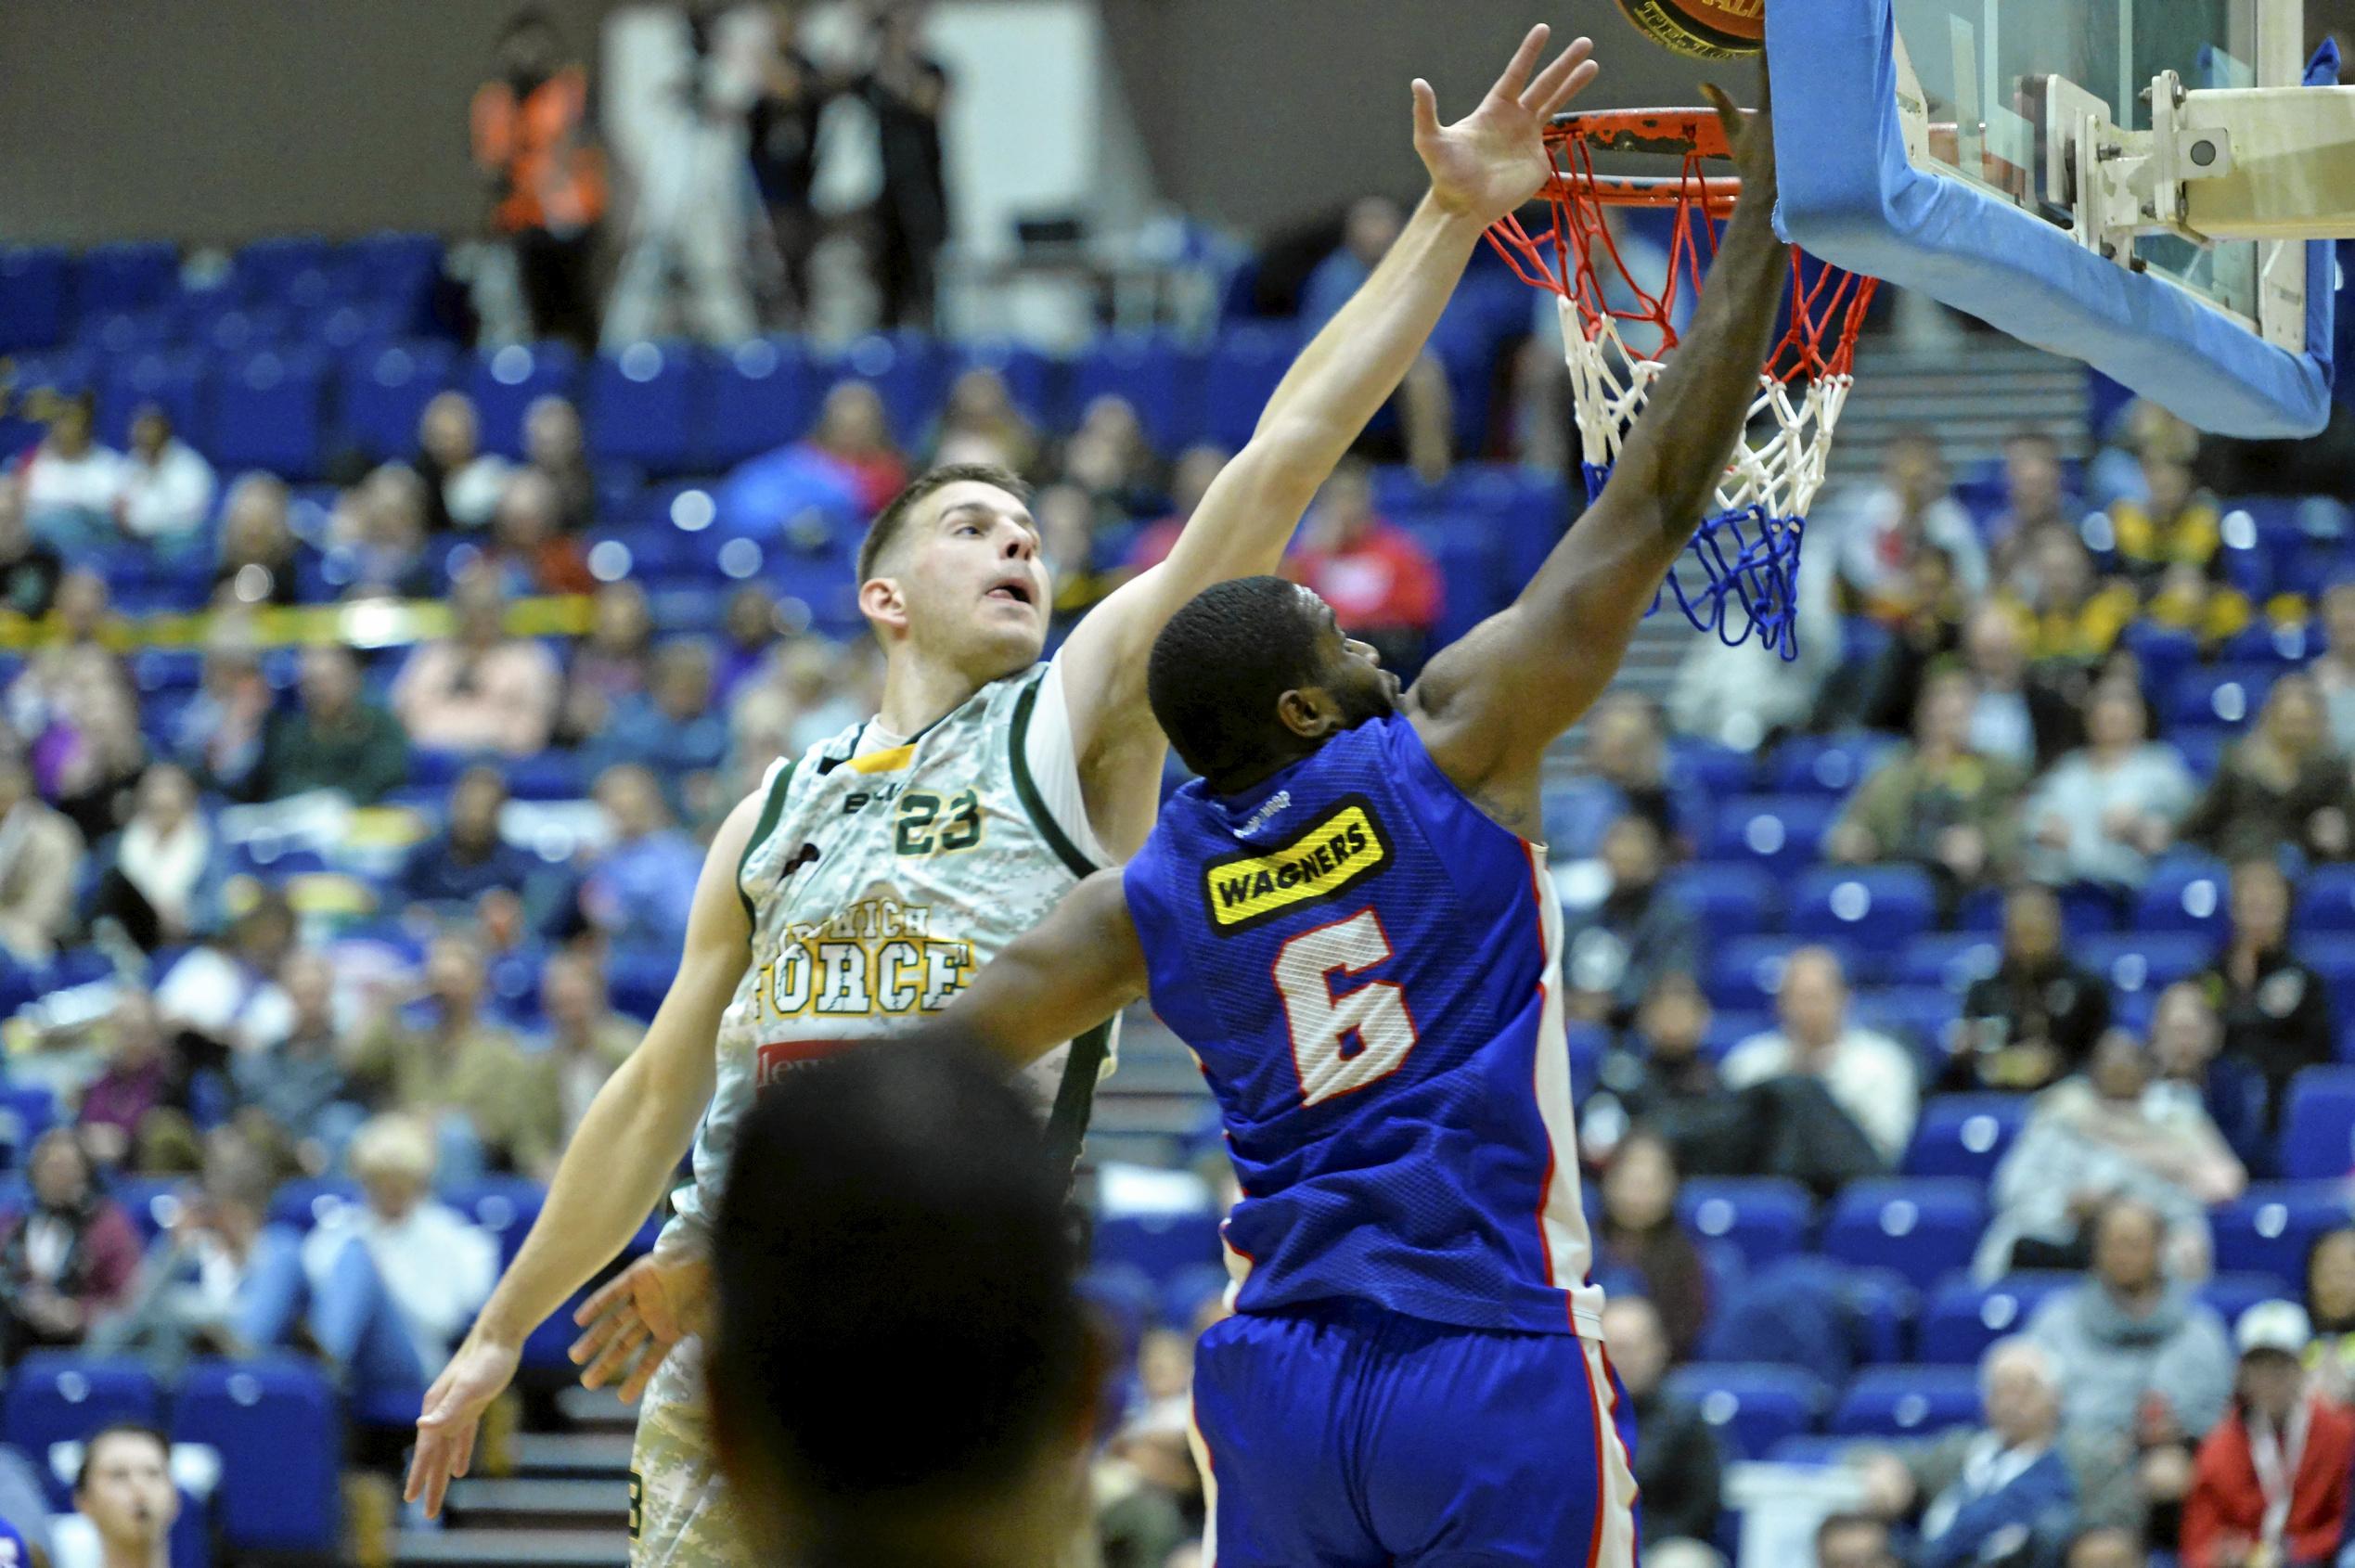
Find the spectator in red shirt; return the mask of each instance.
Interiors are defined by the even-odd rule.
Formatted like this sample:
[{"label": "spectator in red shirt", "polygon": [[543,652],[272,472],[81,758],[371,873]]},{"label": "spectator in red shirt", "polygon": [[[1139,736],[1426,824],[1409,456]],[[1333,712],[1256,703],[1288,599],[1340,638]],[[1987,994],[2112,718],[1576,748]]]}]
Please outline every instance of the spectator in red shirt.
[{"label": "spectator in red shirt", "polygon": [[590,594],[598,586],[574,540],[561,533],[561,498],[554,479],[535,469],[520,469],[509,474],[492,522],[493,541],[486,558],[498,569],[505,590],[511,596]]},{"label": "spectator in red shirt", "polygon": [[1375,647],[1386,665],[1409,680],[1419,670],[1442,609],[1443,586],[1435,563],[1415,539],[1374,511],[1371,469],[1354,461],[1341,466],[1327,482],[1309,519],[1303,546],[1293,559],[1292,574],[1328,600],[1346,633]]},{"label": "spectator in red shirt", "polygon": [[891,435],[884,405],[873,387],[864,381],[845,380],[833,388],[823,403],[818,420],[806,440],[806,445],[841,465],[865,515],[872,519],[905,487],[911,476],[908,465]]},{"label": "spectator in red shirt", "polygon": [[2181,1546],[2183,1568],[2318,1568],[2335,1559],[2348,1517],[2350,1461],[2355,1461],[2355,1414],[2305,1390],[2302,1358],[2311,1333],[2307,1314],[2294,1303],[2277,1300],[2258,1304],[2241,1317],[2235,1336],[2242,1356],[2234,1405],[2198,1448],[2192,1492],[2184,1507]]}]

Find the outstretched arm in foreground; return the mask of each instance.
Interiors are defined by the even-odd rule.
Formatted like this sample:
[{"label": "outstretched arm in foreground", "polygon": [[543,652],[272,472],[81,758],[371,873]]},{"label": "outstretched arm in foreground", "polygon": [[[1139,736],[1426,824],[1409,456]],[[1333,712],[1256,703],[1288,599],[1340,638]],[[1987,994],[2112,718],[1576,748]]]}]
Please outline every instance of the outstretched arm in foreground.
[{"label": "outstretched arm in foreground", "polygon": [[1770,225],[1777,190],[1769,114],[1744,116],[1715,87],[1708,90],[1734,149],[1744,188],[1690,329],[1629,434],[1603,494],[1567,533],[1515,602],[1433,659],[1409,697],[1409,713],[1441,767],[1508,825],[1535,838],[1538,773],[1545,750],[1585,713],[1609,684],[1667,571],[1692,538],[1752,405],[1789,276],[1788,252]]},{"label": "outstretched arm in foreground", "polygon": [[1147,993],[1148,970],[1118,870],[1097,872],[1069,893],[1047,918],[985,964],[946,1010],[902,1037],[903,1047],[915,1048],[948,1044],[984,1050],[1012,1070],[1027,1066],[1048,1051],[1104,1022]]},{"label": "outstretched arm in foreground", "polygon": [[480,1416],[512,1381],[525,1336],[620,1252],[663,1195],[715,1087],[714,1044],[723,1014],[748,964],[750,928],[735,875],[764,799],[755,793],[732,811],[709,853],[694,896],[681,968],[641,1044],[601,1087],[567,1149],[541,1215],[457,1355],[425,1396],[405,1496],[437,1512],[449,1479],[468,1473]]},{"label": "outstretched arm in foreground", "polygon": [[1549,29],[1532,29],[1506,70],[1471,116],[1443,127],[1429,84],[1413,84],[1415,145],[1432,177],[1431,190],[1370,280],[1306,349],[1274,392],[1249,444],[1220,473],[1165,561],[1122,587],[1073,630],[1062,667],[1088,816],[1108,850],[1124,858],[1143,842],[1155,811],[1164,742],[1145,699],[1144,670],[1152,645],[1174,611],[1213,583],[1274,571],[1309,500],[1416,362],[1487,225],[1526,202],[1550,173],[1541,134],[1549,119],[1596,77],[1589,42],[1581,37],[1538,72]]}]

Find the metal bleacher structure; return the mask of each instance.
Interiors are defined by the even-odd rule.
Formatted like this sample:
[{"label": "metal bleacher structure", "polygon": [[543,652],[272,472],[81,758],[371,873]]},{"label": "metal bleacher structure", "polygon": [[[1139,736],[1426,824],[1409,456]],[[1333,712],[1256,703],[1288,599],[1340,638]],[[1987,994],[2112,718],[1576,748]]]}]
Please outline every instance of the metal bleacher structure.
[{"label": "metal bleacher structure", "polygon": [[[156,400],[224,473],[266,467],[312,497],[340,451],[371,461],[408,454],[425,400],[452,385],[476,398],[486,448],[512,454],[529,400],[560,391],[582,405],[604,503],[589,561],[599,578],[642,577],[668,629],[709,628],[719,590],[749,579],[805,601],[818,628],[850,634],[844,541],[714,527],[714,476],[807,429],[829,385],[848,376],[875,383],[903,440],[919,440],[950,373],[972,364],[998,368],[1024,409],[1053,429],[1098,392],[1127,395],[1165,451],[1194,439],[1240,442],[1297,341],[1288,325],[1242,323],[1203,346],[1161,337],[1108,339],[1067,360],[1022,347],[878,335],[827,350],[768,338],[725,351],[646,343],[584,363],[559,347],[466,351],[432,331],[438,245],[418,236],[384,236],[339,245],[302,238],[250,245],[218,276],[188,280],[167,246],[0,251],[0,351],[14,353],[0,410],[0,453],[30,444],[38,390],[95,389],[101,438],[118,443],[134,407]],[[1691,1181],[1680,1202],[1719,1279],[1810,1256],[1842,1280],[1859,1326],[1857,1374],[1836,1384],[1807,1367],[1709,1359],[1675,1374],[1739,1457],[1820,1452],[1827,1438],[1924,1432],[1976,1411],[1970,1364],[1991,1339],[2018,1328],[2058,1280],[2027,1275],[1982,1287],[1961,1274],[1986,1221],[1988,1180],[2026,1112],[2015,1097],[1932,1098],[1898,1174],[1820,1205],[1786,1182]],[[1849,958],[1860,1012],[1933,1054],[1970,981],[1993,963],[1997,907],[1973,899],[1947,930],[1918,872],[1820,868],[1820,837],[1886,741],[1841,736],[1795,741],[1763,758],[1679,741],[1670,761],[1698,854],[1675,880],[1705,928],[1716,1050],[1767,1024],[1781,959],[1800,941],[1830,942]],[[26,1362],[0,1394],[0,1435],[39,1456],[120,1409],[158,1417],[224,1459],[208,1514],[230,1554],[317,1550],[335,1529],[337,1431],[349,1418],[398,1426],[402,1412],[344,1411],[323,1376],[294,1363],[209,1368],[168,1397],[143,1369],[53,1357]],[[611,1397],[570,1389],[554,1400],[554,1426],[519,1434],[509,1472],[454,1485],[449,1529],[402,1534],[401,1562],[623,1563],[628,1412]],[[1975,338],[1966,355],[1869,348],[1837,454],[1842,477],[1871,472],[1896,431],[1929,424],[1982,500],[2003,438],[2025,426],[2049,430],[2082,456],[2090,405],[2082,370],[2001,339]],[[2309,1240],[2348,1215],[2340,1182],[2355,1161],[2355,1050],[2296,1086],[2276,1170],[2214,1216],[2218,1272],[2205,1294],[2227,1309],[2295,1287]],[[1502,602],[1558,535],[1570,506],[1564,483],[1501,465],[1471,464],[1437,490],[1385,469],[1381,504],[1438,553],[1449,585],[1448,636]],[[2207,961],[2224,909],[2218,865],[2186,855],[2168,863],[2130,918],[2072,903],[2078,953],[2112,978],[2122,1020],[2138,1024],[2165,983]],[[2141,627],[2131,633],[2174,739],[2203,774],[2276,676],[2320,645],[2310,625],[2261,626],[2203,665],[2186,638]],[[1213,1146],[1214,1111],[1190,1053],[1140,1010],[1100,1102],[1090,1154],[1096,1163],[1181,1166]],[[1218,1266],[1216,1214],[1194,1207],[1103,1216],[1088,1292],[1131,1339],[1153,1320],[1182,1321]],[[2230,573],[2257,598],[2304,582],[2343,546],[2294,504],[2233,504],[2226,529]],[[2355,1020],[2355,869],[2308,878],[2298,911],[2305,953]],[[117,608],[136,618],[198,611],[211,575],[126,556],[105,562]],[[339,874],[380,890],[382,858],[270,842],[238,846],[249,875]],[[59,1111],[47,1095],[0,1082],[0,1210],[14,1198],[23,1149]],[[199,655],[187,644],[133,658],[152,734],[193,689]],[[1660,696],[1692,632],[1667,616],[1647,623],[1621,677],[1628,689]],[[499,1233],[509,1256],[538,1205],[537,1189],[510,1179],[450,1196]],[[107,972],[92,955],[72,952],[46,970],[0,971],[0,1011]],[[508,764],[519,800],[560,803],[586,789],[569,756]],[[617,1006],[645,1017],[670,972],[658,958],[621,954],[612,977]],[[426,753],[399,807],[429,821],[460,759]],[[170,1187],[124,1181],[116,1190],[149,1234],[169,1219]],[[560,1318],[526,1353],[545,1388],[568,1376]],[[350,1191],[330,1186],[284,1194],[277,1217],[302,1226]],[[308,539],[299,567],[309,598],[336,597],[336,562]],[[1589,1089],[1603,1039],[1590,1028],[1574,1037],[1574,1083]],[[1551,766],[1575,772],[1581,741],[1573,734]]]}]

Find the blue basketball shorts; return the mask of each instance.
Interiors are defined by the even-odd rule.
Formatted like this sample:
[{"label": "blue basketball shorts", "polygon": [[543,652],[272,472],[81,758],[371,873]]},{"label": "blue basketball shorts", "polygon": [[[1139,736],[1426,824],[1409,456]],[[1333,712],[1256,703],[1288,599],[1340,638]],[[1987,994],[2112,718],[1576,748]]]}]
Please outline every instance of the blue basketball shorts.
[{"label": "blue basketball shorts", "polygon": [[1194,1378],[1195,1429],[1210,1506],[1212,1568],[1483,1568],[1508,1563],[1633,1568],[1637,1552],[1632,1411],[1597,1342],[1564,1335],[1488,1331],[1432,1323],[1358,1303],[1337,1303],[1283,1314],[1235,1316],[1213,1327],[1199,1343]]}]

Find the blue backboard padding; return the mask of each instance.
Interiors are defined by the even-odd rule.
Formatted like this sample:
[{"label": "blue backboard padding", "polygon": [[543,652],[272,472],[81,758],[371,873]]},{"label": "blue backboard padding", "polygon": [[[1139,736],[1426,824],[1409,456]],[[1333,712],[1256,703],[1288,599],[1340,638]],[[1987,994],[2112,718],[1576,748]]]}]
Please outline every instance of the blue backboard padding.
[{"label": "blue backboard padding", "polygon": [[[1907,158],[1897,106],[1892,0],[1811,0],[1769,7],[1767,22],[1781,192],[1780,228],[1795,244],[1836,265],[1927,293],[2039,347],[2084,361],[2207,431],[2252,438],[2306,437],[2322,431],[2329,415],[2334,271],[2329,242],[2309,244],[2309,352],[2292,354],[2155,276],[2137,275],[2081,248],[2055,225],[1963,183],[1922,173]],[[2310,84],[2336,82],[2337,49],[2326,43],[2307,77]]]}]

